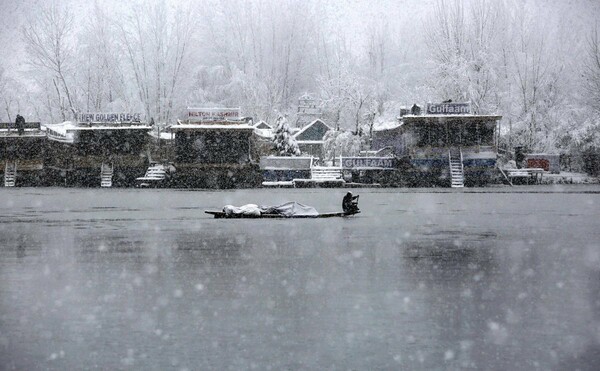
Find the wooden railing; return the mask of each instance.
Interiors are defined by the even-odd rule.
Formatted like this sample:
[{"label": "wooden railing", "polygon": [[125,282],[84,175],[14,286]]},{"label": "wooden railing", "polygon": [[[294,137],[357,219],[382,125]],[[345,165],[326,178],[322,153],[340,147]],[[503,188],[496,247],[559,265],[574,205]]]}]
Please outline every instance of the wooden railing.
[{"label": "wooden railing", "polygon": [[540,168],[523,168],[519,169],[504,169],[504,173],[505,171],[512,184],[515,178],[522,178],[528,182],[526,183],[533,182],[537,184],[541,183],[544,172],[544,170]]}]

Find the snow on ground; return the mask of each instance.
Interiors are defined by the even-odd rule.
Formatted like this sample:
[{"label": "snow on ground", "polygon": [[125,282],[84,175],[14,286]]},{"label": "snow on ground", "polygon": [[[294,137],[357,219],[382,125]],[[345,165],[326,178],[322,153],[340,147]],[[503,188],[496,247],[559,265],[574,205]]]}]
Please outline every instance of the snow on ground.
[{"label": "snow on ground", "polygon": [[600,179],[596,177],[591,176],[584,173],[570,172],[564,171],[558,174],[544,173],[542,180],[542,184],[596,184],[600,183]]}]

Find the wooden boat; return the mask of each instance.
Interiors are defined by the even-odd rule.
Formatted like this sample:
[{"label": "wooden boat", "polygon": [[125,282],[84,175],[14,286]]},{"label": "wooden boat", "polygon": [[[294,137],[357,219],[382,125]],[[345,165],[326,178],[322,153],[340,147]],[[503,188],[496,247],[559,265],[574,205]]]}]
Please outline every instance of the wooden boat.
[{"label": "wooden boat", "polygon": [[294,201],[275,206],[259,206],[252,204],[248,204],[240,207],[236,207],[231,205],[227,205],[221,210],[206,210],[205,213],[212,215],[216,218],[284,218],[288,219],[295,218],[319,218],[342,217],[348,217],[360,213],[358,206],[358,196],[353,196],[350,191],[345,196],[342,204],[343,212],[320,213],[313,207],[305,205]]},{"label": "wooden boat", "polygon": [[315,215],[294,215],[288,216],[280,214],[269,214],[263,213],[259,215],[237,214],[231,214],[227,215],[224,211],[206,210],[205,213],[212,215],[216,218],[226,218],[230,219],[237,218],[278,218],[282,219],[301,218],[319,218],[342,217],[348,217],[360,213],[360,211],[352,212],[348,213],[340,212],[322,213]]}]

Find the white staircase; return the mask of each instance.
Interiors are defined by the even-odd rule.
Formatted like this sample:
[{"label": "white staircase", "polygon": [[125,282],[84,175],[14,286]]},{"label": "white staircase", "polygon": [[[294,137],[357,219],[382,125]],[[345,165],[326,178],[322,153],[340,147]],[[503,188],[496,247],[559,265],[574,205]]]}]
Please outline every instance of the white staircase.
[{"label": "white staircase", "polygon": [[451,188],[460,188],[464,187],[464,169],[462,155],[462,151],[458,148],[451,148],[449,151],[449,164],[451,179]]},{"label": "white staircase", "polygon": [[101,168],[101,187],[112,187],[113,168],[113,164],[111,163],[102,163]]},{"label": "white staircase", "polygon": [[160,164],[153,164],[155,165],[150,166],[147,170],[144,177],[139,179],[154,180],[164,180],[166,177],[166,170],[164,165]]},{"label": "white staircase", "polygon": [[16,182],[17,172],[17,166],[16,162],[7,161],[5,166],[4,179],[4,186],[7,187],[14,187]]},{"label": "white staircase", "polygon": [[165,165],[159,164],[152,164],[147,170],[144,176],[136,178],[136,181],[140,187],[147,187],[153,184],[157,185],[159,183],[167,178],[167,169]]},{"label": "white staircase", "polygon": [[338,167],[328,167],[313,166],[311,169],[311,179],[317,181],[343,181],[342,173],[342,169]]}]

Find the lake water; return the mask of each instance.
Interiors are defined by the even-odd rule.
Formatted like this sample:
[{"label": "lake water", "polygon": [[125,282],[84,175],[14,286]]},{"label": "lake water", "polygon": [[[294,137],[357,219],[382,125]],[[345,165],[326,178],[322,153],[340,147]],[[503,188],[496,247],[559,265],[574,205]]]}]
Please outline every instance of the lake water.
[{"label": "lake water", "polygon": [[272,189],[229,191],[27,188],[0,188],[0,369],[31,370],[103,369],[184,370],[323,370],[406,370],[467,369],[508,370],[596,369],[600,363],[600,186],[550,186],[476,189],[358,189],[362,214],[349,218],[294,220],[218,220],[202,212],[206,209],[219,209],[226,204],[277,204],[292,200],[317,207],[320,212],[339,211],[344,189]]}]

